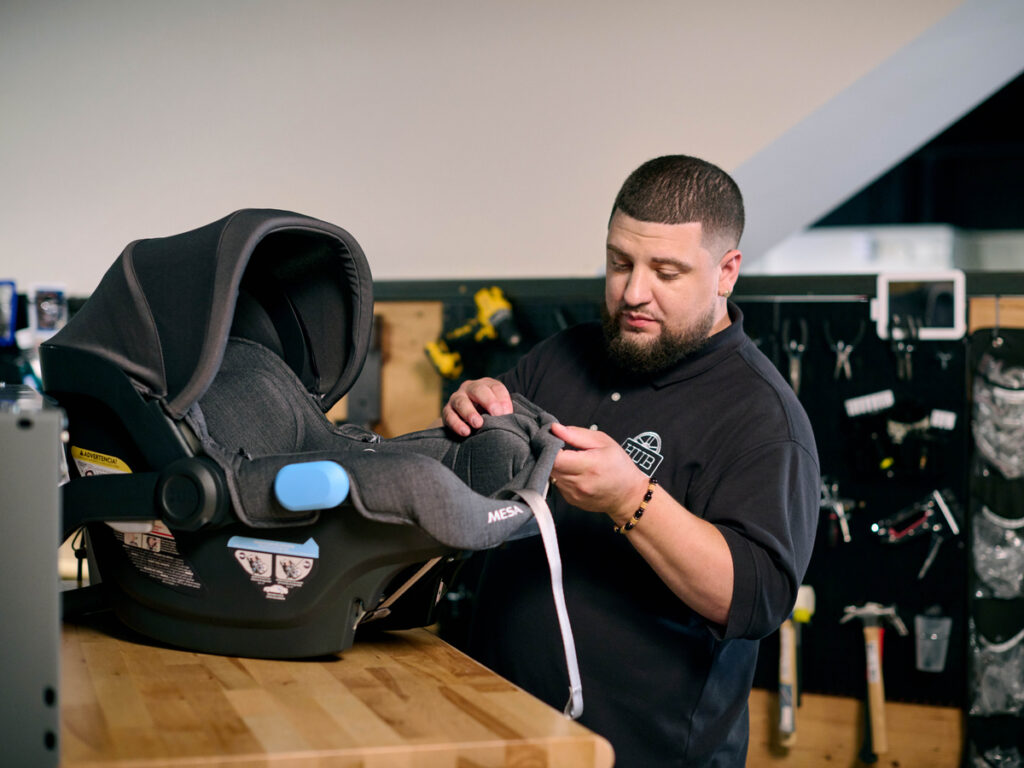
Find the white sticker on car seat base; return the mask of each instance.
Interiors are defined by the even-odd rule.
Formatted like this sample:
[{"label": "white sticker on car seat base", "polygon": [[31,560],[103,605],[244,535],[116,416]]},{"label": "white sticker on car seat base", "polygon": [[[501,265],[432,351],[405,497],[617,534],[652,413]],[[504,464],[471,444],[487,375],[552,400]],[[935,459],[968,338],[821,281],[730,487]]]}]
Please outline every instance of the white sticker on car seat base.
[{"label": "white sticker on car seat base", "polygon": [[285,600],[291,591],[303,585],[304,581],[313,571],[319,556],[319,547],[312,537],[303,543],[297,543],[258,539],[249,537],[233,536],[226,545],[234,551],[234,559],[249,577],[251,582],[262,586],[265,597],[272,600]]},{"label": "white sticker on car seat base", "polygon": [[151,578],[169,587],[190,592],[201,589],[202,586],[195,573],[179,552],[172,532],[161,521],[155,521],[150,532],[126,532],[115,529],[114,536],[121,544],[124,552],[132,564],[140,571]]}]

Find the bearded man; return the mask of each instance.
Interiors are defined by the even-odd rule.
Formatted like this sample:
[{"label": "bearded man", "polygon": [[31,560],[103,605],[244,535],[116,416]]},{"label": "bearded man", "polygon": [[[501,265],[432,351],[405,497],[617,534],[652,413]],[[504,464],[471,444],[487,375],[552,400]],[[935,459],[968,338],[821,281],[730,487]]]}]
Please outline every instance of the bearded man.
[{"label": "bearded man", "polygon": [[[519,393],[560,419],[551,430],[567,444],[554,464],[552,504],[563,561],[563,581],[586,698],[581,722],[612,742],[618,768],[670,766],[744,766],[748,741],[748,702],[760,638],[773,632],[791,611],[812,550],[819,508],[820,472],[811,424],[790,386],[743,332],[741,310],[728,299],[739,276],[744,206],[735,181],[713,163],[678,154],[647,161],[627,178],[616,198],[607,231],[604,322],[578,325],[540,343],[502,376],[464,382],[444,406],[442,420],[457,435],[467,435],[482,424],[482,415],[512,412],[510,392]],[[487,553],[476,590],[468,651],[483,663],[555,707],[565,700],[566,668],[541,541],[534,536]]]}]

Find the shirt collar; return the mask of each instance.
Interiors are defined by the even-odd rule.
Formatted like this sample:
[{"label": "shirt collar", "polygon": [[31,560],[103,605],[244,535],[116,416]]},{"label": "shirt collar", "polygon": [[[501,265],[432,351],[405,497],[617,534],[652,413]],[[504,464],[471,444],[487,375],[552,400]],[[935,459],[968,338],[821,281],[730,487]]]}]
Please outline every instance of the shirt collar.
[{"label": "shirt collar", "polygon": [[685,357],[670,368],[654,376],[651,383],[658,388],[698,376],[716,365],[735,350],[745,339],[743,328],[743,314],[739,307],[728,300],[727,309],[731,323],[726,328],[711,336],[706,344],[698,351]]}]

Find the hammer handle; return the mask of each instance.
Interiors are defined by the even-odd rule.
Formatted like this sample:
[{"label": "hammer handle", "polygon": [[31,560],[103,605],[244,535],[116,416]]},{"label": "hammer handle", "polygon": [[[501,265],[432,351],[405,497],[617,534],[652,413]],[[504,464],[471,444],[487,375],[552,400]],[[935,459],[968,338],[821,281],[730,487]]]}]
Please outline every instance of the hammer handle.
[{"label": "hammer handle", "polygon": [[867,676],[868,709],[870,719],[872,742],[872,749],[875,754],[883,754],[888,752],[888,745],[886,728],[884,683],[882,669],[882,640],[883,634],[881,626],[864,626],[864,632]]},{"label": "hammer handle", "polygon": [[778,725],[780,745],[786,747],[794,746],[796,739],[796,723],[797,677],[796,640],[797,629],[793,619],[789,618],[782,623],[779,630],[780,649],[779,672],[779,718]]}]

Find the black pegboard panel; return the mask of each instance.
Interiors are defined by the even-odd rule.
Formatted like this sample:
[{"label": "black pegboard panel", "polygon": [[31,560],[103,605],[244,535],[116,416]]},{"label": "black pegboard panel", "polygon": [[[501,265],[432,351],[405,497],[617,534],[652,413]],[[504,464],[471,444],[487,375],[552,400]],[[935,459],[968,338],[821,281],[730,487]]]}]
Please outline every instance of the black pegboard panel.
[{"label": "black pegboard panel", "polygon": [[[804,691],[862,698],[865,691],[864,643],[860,621],[841,624],[845,606],[874,602],[895,607],[911,634],[901,638],[891,626],[885,632],[883,663],[886,696],[888,700],[961,707],[964,700],[966,616],[966,568],[964,535],[947,538],[923,578],[917,577],[930,549],[931,536],[911,538],[900,544],[886,544],[870,527],[924,500],[935,490],[950,490],[961,506],[966,502],[967,442],[965,344],[958,341],[917,341],[911,357],[911,377],[901,376],[900,359],[889,341],[877,338],[866,298],[831,299],[741,300],[746,330],[788,379],[789,373],[788,341],[799,340],[804,326],[807,334],[800,370],[800,397],[814,428],[823,475],[838,484],[839,495],[855,503],[849,514],[849,543],[827,510],[822,510],[813,555],[804,582],[816,588],[816,613],[802,631],[802,686]],[[944,670],[940,673],[917,671],[913,630],[914,616],[936,606],[954,622]],[[775,634],[763,641],[755,685],[767,688],[776,686],[779,643]],[[954,415],[953,429],[912,429],[897,445],[888,426],[922,424],[936,410]],[[850,417],[846,402],[891,392],[891,406]],[[855,345],[849,357],[850,377],[837,364],[836,348],[839,342]]]}]

